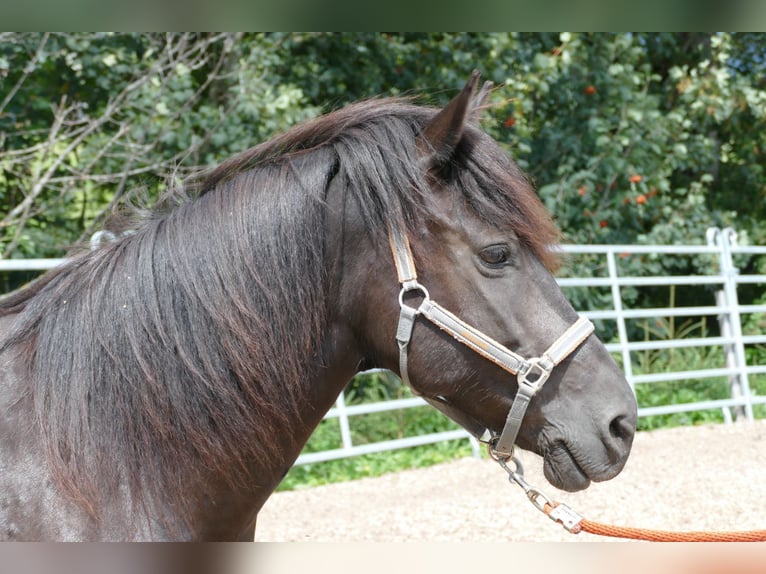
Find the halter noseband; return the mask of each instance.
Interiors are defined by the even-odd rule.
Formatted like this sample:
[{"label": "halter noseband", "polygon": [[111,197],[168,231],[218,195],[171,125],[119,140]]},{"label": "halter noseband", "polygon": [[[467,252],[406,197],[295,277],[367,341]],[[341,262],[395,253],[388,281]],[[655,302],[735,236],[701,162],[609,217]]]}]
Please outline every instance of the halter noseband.
[{"label": "halter noseband", "polygon": [[[400,313],[396,336],[400,353],[399,367],[402,380],[417,394],[409,379],[408,368],[408,348],[416,319],[420,314],[457,340],[482,356],[518,378],[518,388],[501,434],[495,435],[467,415],[459,411],[443,397],[422,397],[427,401],[462,426],[482,442],[488,443],[493,455],[504,459],[512,456],[514,445],[525,413],[530,401],[550,376],[552,369],[578,348],[595,329],[590,320],[582,316],[561,335],[540,357],[526,359],[465,322],[431,299],[428,290],[419,283],[408,239],[401,225],[390,225],[390,242],[401,290],[399,295]],[[409,292],[419,292],[424,298],[417,307],[405,304],[404,297]]]}]

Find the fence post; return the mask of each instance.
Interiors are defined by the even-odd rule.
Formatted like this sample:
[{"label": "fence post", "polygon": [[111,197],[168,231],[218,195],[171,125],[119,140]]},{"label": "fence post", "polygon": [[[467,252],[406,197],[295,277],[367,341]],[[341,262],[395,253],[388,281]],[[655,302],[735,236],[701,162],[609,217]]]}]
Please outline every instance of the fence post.
[{"label": "fence post", "polygon": [[350,429],[348,414],[346,410],[345,397],[344,398],[345,389],[339,395],[336,401],[336,409],[338,413],[338,417],[340,430],[342,448],[349,449],[353,446]]},{"label": "fence post", "polygon": [[635,390],[633,379],[632,361],[628,345],[629,341],[623,309],[621,290],[618,280],[618,273],[614,248],[609,248],[606,253],[608,270],[613,307],[615,311],[619,342],[623,363],[623,370],[629,384],[635,395]]},{"label": "fence post", "polygon": [[731,252],[732,244],[736,244],[736,232],[731,228],[720,229],[716,227],[710,227],[706,234],[708,245],[718,247],[719,253],[720,273],[723,279],[723,288],[716,292],[716,305],[722,309],[718,317],[722,337],[729,338],[734,342],[723,345],[726,359],[726,367],[736,369],[737,373],[729,376],[730,394],[732,398],[744,398],[746,402],[744,406],[738,406],[733,408],[735,420],[749,419],[753,421],[753,413],[742,333],[736,280],[739,270],[735,267]]}]

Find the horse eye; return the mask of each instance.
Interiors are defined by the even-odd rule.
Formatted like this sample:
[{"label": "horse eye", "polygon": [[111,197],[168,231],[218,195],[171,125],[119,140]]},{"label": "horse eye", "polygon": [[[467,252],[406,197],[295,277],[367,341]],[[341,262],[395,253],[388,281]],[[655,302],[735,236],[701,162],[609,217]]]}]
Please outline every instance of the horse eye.
[{"label": "horse eye", "polygon": [[504,266],[509,261],[510,253],[508,246],[504,245],[492,245],[482,250],[479,255],[483,263],[488,267],[497,268]]}]

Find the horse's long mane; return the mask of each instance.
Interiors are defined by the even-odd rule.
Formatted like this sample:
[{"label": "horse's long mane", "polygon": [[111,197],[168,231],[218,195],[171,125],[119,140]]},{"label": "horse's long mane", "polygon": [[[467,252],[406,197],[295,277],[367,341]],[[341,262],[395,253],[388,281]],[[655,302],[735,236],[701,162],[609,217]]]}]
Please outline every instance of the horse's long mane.
[{"label": "horse's long mane", "polygon": [[[416,138],[437,110],[387,98],[361,102],[306,123],[234,157],[213,170],[172,191],[134,225],[132,233],[95,251],[83,251],[25,288],[0,300],[0,316],[17,314],[12,331],[0,338],[0,351],[12,349],[24,358],[30,381],[29,391],[56,477],[85,503],[94,499],[105,484],[126,485],[138,502],[160,499],[181,501],[188,486],[178,478],[202,481],[216,471],[239,486],[247,481],[250,462],[266,457],[281,461],[274,436],[289,436],[291,427],[301,424],[300,401],[319,366],[319,342],[327,320],[330,293],[325,255],[326,190],[332,178],[339,178],[351,201],[357,202],[370,232],[384,243],[389,218],[400,215],[415,229],[428,209],[429,180],[419,164]],[[557,237],[553,224],[522,173],[486,134],[469,125],[450,167],[441,174],[474,211],[491,222],[513,227],[521,239],[545,262],[552,263],[548,247]]]}]

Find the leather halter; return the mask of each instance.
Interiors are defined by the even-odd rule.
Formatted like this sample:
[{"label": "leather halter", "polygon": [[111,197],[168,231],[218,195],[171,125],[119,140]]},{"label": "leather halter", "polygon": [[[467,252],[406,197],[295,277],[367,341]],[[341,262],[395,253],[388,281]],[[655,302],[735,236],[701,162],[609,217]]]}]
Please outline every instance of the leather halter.
[{"label": "leather halter", "polygon": [[[417,394],[409,379],[408,368],[408,348],[416,318],[422,316],[466,346],[518,378],[518,388],[503,429],[500,435],[493,434],[476,420],[455,408],[443,397],[422,397],[428,402],[458,423],[479,440],[488,444],[493,455],[502,458],[512,457],[514,445],[525,413],[530,401],[541,388],[549,377],[553,368],[564,360],[582,344],[595,329],[590,320],[582,316],[561,335],[541,356],[527,359],[514,352],[464,321],[431,299],[428,291],[417,279],[417,274],[408,239],[402,225],[389,225],[390,242],[401,290],[399,295],[400,313],[396,336],[400,353],[399,367],[402,380]],[[424,297],[417,307],[407,305],[404,300],[406,293],[418,292]]]}]

